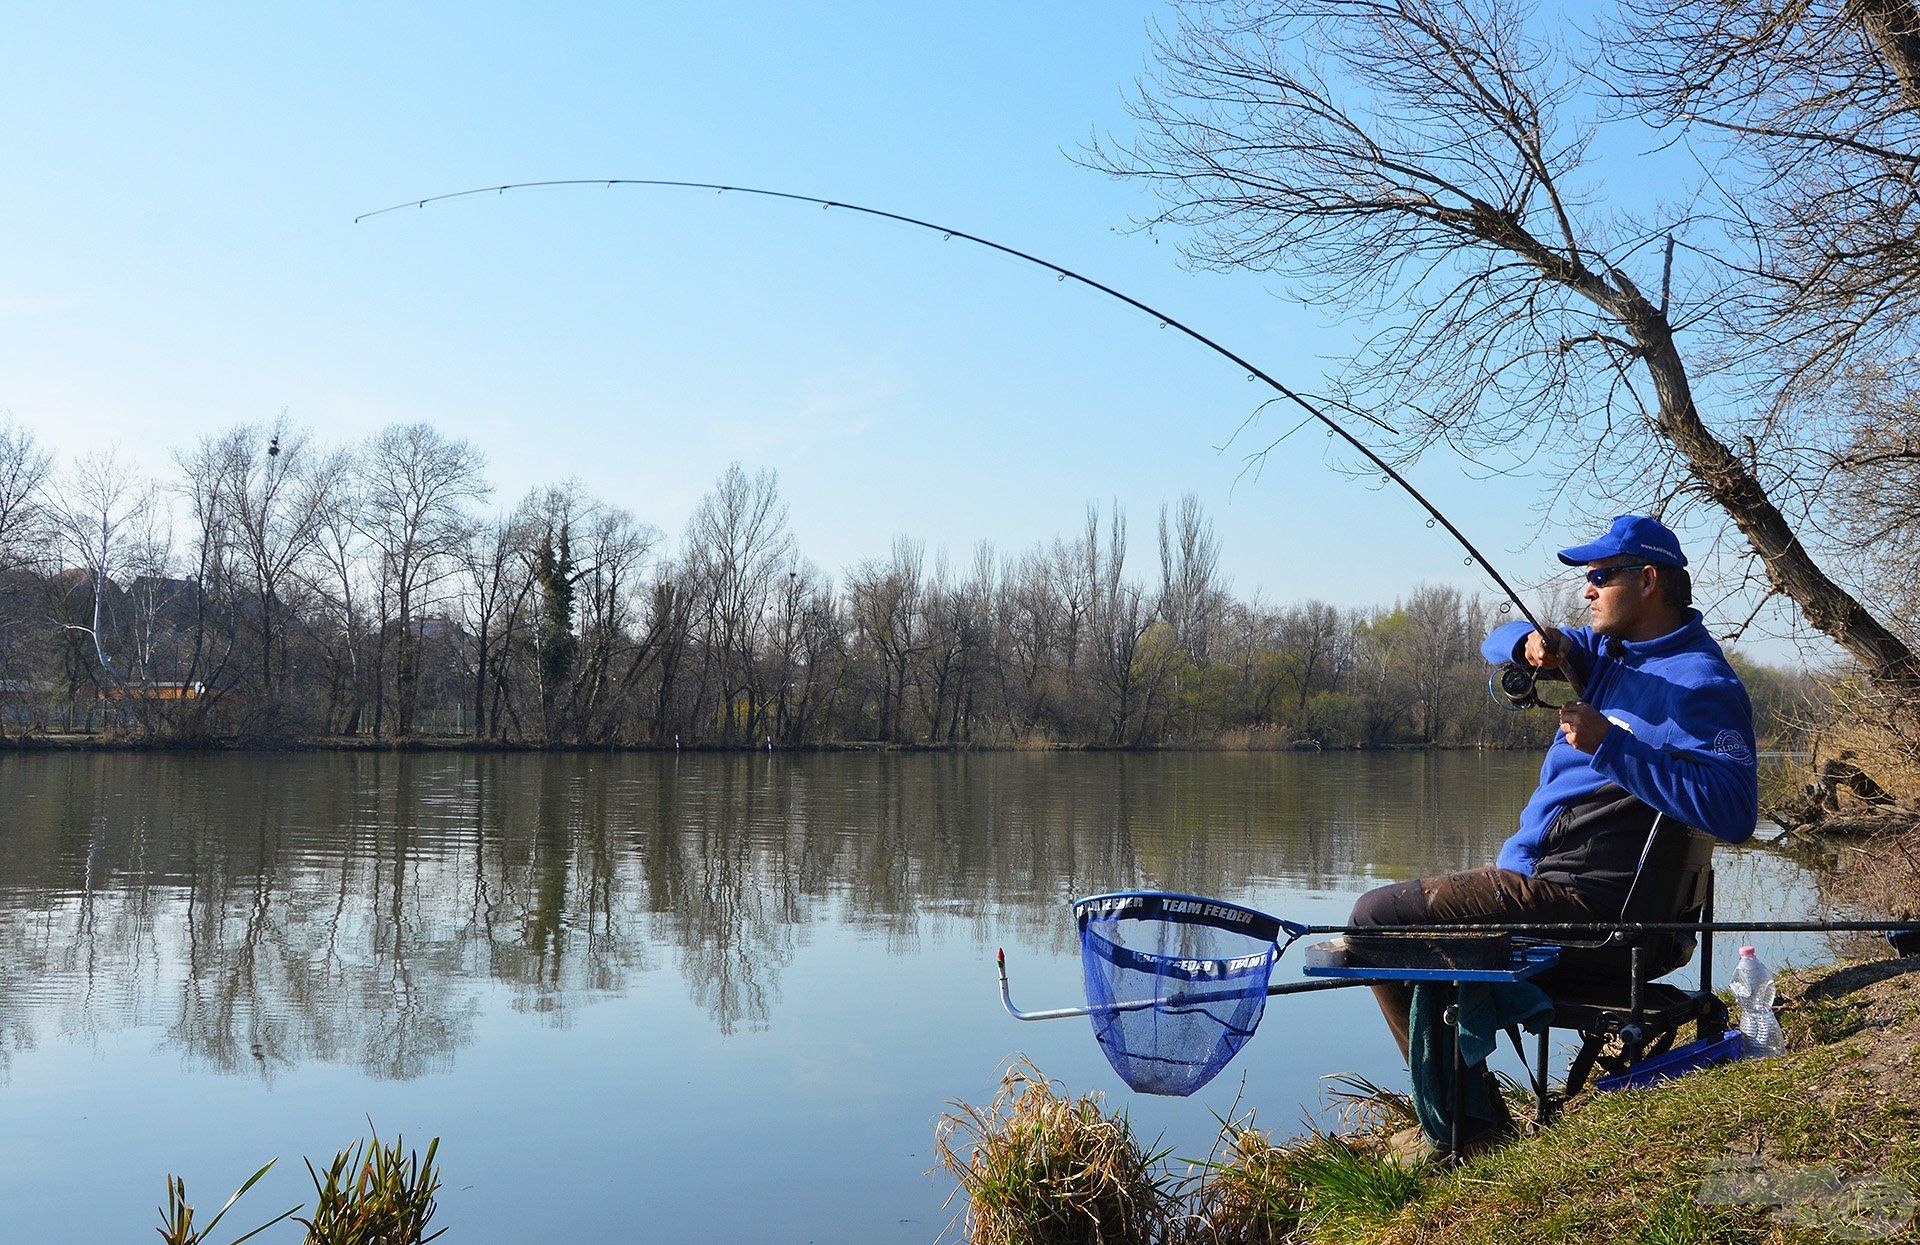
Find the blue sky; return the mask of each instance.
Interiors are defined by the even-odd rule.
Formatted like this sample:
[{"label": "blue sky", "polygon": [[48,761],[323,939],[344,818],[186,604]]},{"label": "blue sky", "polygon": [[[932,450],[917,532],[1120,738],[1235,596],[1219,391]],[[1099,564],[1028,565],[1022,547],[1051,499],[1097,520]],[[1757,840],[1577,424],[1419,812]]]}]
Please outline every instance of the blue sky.
[{"label": "blue sky", "polygon": [[[597,6],[41,6],[12,13],[0,126],[0,405],[61,453],[111,445],[162,473],[170,450],[235,422],[288,413],[330,440],[354,440],[392,421],[425,420],[484,449],[500,504],[567,476],[677,537],[694,502],[731,461],[778,470],[802,549],[832,574],[909,533],[965,562],[981,538],[1009,551],[1073,530],[1090,499],[1128,507],[1138,570],[1151,573],[1156,507],[1190,489],[1214,515],[1236,591],[1354,605],[1386,602],[1424,580],[1486,587],[1406,499],[1330,472],[1321,434],[1302,434],[1251,477],[1241,450],[1294,422],[1278,418],[1220,450],[1262,396],[1236,369],[1118,304],[962,243],[840,214],[710,194],[588,189],[483,197],[352,223],[373,207],[470,186],[557,177],[661,177],[735,182],[839,198],[932,218],[1044,255],[1161,306],[1309,389],[1351,337],[1262,278],[1183,272],[1174,246],[1121,230],[1149,206],[1140,187],[1109,181],[1071,159],[1093,132],[1126,132],[1123,91],[1145,67],[1156,4],[1108,4]],[[1529,482],[1489,487],[1437,454],[1410,473],[1516,581],[1547,574],[1558,532],[1541,539]]]}]

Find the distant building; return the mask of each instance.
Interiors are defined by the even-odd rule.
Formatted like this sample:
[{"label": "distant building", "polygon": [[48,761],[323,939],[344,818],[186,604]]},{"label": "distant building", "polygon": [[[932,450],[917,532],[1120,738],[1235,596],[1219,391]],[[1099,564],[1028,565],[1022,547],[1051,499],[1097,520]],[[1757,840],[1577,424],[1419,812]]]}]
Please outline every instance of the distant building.
[{"label": "distant building", "polygon": [[116,686],[101,687],[96,690],[96,699],[122,701],[131,699],[172,700],[194,699],[204,694],[206,686],[200,681],[178,681],[144,680]]}]

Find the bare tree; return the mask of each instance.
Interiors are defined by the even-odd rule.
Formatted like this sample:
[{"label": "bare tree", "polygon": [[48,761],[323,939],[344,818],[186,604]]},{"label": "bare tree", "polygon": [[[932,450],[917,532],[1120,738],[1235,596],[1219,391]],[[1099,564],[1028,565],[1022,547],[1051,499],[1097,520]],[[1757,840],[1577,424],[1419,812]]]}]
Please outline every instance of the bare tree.
[{"label": "bare tree", "polygon": [[1430,584],[1417,588],[1399,609],[1407,621],[1406,634],[1394,653],[1394,675],[1406,686],[1421,743],[1432,745],[1442,742],[1443,727],[1450,710],[1462,702],[1460,682],[1463,669],[1480,679],[1485,666],[1477,660],[1475,637],[1468,631],[1468,601],[1455,587]]},{"label": "bare tree", "polygon": [[[1745,538],[1770,589],[1792,599],[1810,624],[1838,641],[1882,684],[1907,687],[1917,671],[1913,651],[1826,571],[1778,504],[1746,439],[1768,434],[1767,420],[1722,402],[1708,418],[1679,331],[1697,310],[1669,297],[1660,243],[1679,223],[1671,216],[1644,222],[1595,210],[1598,104],[1576,61],[1514,0],[1195,0],[1158,46],[1158,73],[1136,100],[1142,135],[1125,154],[1095,153],[1113,172],[1149,179],[1168,204],[1154,223],[1186,226],[1185,253],[1200,266],[1283,271],[1335,303],[1388,321],[1341,384],[1348,408],[1395,410],[1392,444],[1408,456],[1439,440],[1502,461],[1555,452],[1570,476],[1598,494],[1651,510],[1699,498],[1719,507]],[[1719,300],[1719,284],[1706,285],[1697,297]]]},{"label": "bare tree", "polygon": [[923,574],[924,544],[905,537],[895,537],[890,560],[864,562],[851,573],[848,582],[851,614],[859,633],[876,654],[882,674],[878,708],[880,737],[903,742],[909,733],[905,717],[909,677],[925,641],[925,583]]},{"label": "bare tree", "polygon": [[1017,683],[1018,727],[1022,734],[1035,730],[1051,712],[1051,686],[1064,630],[1064,602],[1056,587],[1056,563],[1042,548],[1021,556],[1005,572],[1000,591],[1001,603],[999,609],[1006,656],[1012,667],[1010,683]]},{"label": "bare tree", "polygon": [[[394,653],[395,731],[402,736],[412,733],[418,702],[420,614],[439,603],[435,592],[455,566],[454,555],[464,542],[471,523],[466,507],[484,499],[491,490],[482,477],[484,457],[464,440],[450,440],[426,423],[393,426],[375,435],[362,452],[359,470],[364,496],[358,529],[378,553],[382,602],[379,651],[382,666],[389,645]],[[375,734],[383,730],[384,683],[376,693]]]},{"label": "bare tree", "polygon": [[1095,679],[1103,695],[1110,744],[1128,743],[1141,719],[1142,670],[1136,659],[1140,645],[1154,619],[1143,588],[1126,578],[1127,524],[1123,510],[1116,502],[1111,511],[1105,553],[1090,545],[1093,556],[1089,569],[1094,591],[1089,626],[1094,641]]},{"label": "bare tree", "polygon": [[1205,517],[1195,493],[1183,494],[1171,521],[1167,505],[1161,504],[1158,527],[1158,542],[1161,572],[1160,615],[1173,628],[1178,645],[1197,662],[1207,662],[1212,632],[1217,623],[1224,596],[1216,582],[1220,550],[1211,520]]},{"label": "bare tree", "polygon": [[284,412],[267,425],[241,425],[219,437],[219,451],[226,463],[223,479],[239,569],[250,590],[258,640],[261,709],[270,723],[281,710],[281,692],[274,673],[276,647],[284,669],[288,647],[279,615],[288,586],[296,582],[296,568],[321,542],[332,490],[342,485],[343,462],[312,449],[308,433],[291,425]]},{"label": "bare tree", "polygon": [[644,597],[643,568],[662,542],[662,532],[619,507],[601,503],[591,506],[573,531],[581,564],[579,576],[579,625],[582,642],[580,673],[573,713],[597,739],[616,736],[614,696],[631,683],[636,666],[647,658],[645,635],[638,635]]},{"label": "bare tree", "polygon": [[49,515],[43,489],[49,478],[51,459],[39,446],[31,431],[15,423],[10,413],[0,414],[0,572],[16,569],[30,561],[43,547]]},{"label": "bare tree", "polygon": [[368,593],[364,587],[366,542],[361,533],[366,497],[359,483],[359,455],[343,448],[330,454],[321,470],[335,481],[317,518],[317,531],[307,585],[322,605],[323,616],[316,620],[328,651],[329,674],[324,716],[328,730],[357,736],[364,698],[365,673],[362,667],[362,646],[367,627],[363,611]]},{"label": "bare tree", "polygon": [[[51,457],[39,447],[31,431],[14,423],[10,413],[0,415],[0,679],[14,679],[31,629],[26,623],[27,603],[32,595],[23,572],[46,556],[49,534],[49,513],[44,489],[51,469]],[[5,732],[5,720],[0,718],[0,734]]]},{"label": "bare tree", "polygon": [[926,676],[919,681],[928,741],[955,743],[971,737],[980,680],[993,655],[991,610],[995,577],[993,547],[984,541],[976,548],[971,570],[965,580],[955,582],[942,552],[926,585],[923,656]]},{"label": "bare tree", "polygon": [[53,515],[64,554],[83,571],[88,584],[90,600],[89,622],[81,623],[63,619],[58,626],[88,636],[98,668],[113,686],[124,686],[125,678],[108,653],[107,636],[111,620],[107,606],[114,572],[137,553],[142,521],[154,502],[153,489],[111,450],[78,458],[59,483]]},{"label": "bare tree", "polygon": [[1052,545],[1053,583],[1059,597],[1061,610],[1060,629],[1062,688],[1066,700],[1071,703],[1079,699],[1078,675],[1081,665],[1081,649],[1087,645],[1088,619],[1095,608],[1100,561],[1099,514],[1097,506],[1089,502],[1080,533],[1075,541],[1056,540]]},{"label": "bare tree", "polygon": [[764,708],[756,696],[753,648],[773,599],[774,585],[792,561],[795,543],[787,525],[787,506],[779,499],[777,475],[764,470],[749,478],[738,463],[733,463],[701,502],[689,522],[686,544],[688,568],[706,592],[704,639],[720,681],[722,739],[751,738]]},{"label": "bare tree", "polygon": [[1730,5],[1709,0],[1626,0],[1607,58],[1622,97],[1656,124],[1685,132],[1709,153],[1733,157],[1726,188],[1738,200],[1733,218],[1751,232],[1753,279],[1730,309],[1748,353],[1772,356],[1783,398],[1815,396],[1851,363],[1881,366],[1902,359],[1910,376],[1920,339],[1911,311],[1913,291],[1920,286],[1920,242],[1910,225],[1920,204],[1920,14],[1909,0],[1796,0],[1792,3]]},{"label": "bare tree", "polygon": [[472,734],[476,740],[499,736],[501,726],[499,705],[506,688],[505,668],[534,580],[527,572],[528,525],[520,515],[504,516],[473,526],[459,553],[461,580],[459,595],[465,633],[472,637]]}]

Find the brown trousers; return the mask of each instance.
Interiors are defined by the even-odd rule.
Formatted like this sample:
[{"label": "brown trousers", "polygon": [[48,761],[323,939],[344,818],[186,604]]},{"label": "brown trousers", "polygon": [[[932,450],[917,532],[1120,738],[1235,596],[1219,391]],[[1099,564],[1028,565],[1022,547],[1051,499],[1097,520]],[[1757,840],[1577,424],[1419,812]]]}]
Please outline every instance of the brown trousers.
[{"label": "brown trousers", "polygon": [[[1349,922],[1356,926],[1475,923],[1484,921],[1533,920],[1548,922],[1610,921],[1617,916],[1594,906],[1569,887],[1496,867],[1489,867],[1384,886],[1365,893],[1357,902]],[[1411,986],[1400,983],[1373,985],[1372,991],[1404,1057],[1408,1055]]]}]

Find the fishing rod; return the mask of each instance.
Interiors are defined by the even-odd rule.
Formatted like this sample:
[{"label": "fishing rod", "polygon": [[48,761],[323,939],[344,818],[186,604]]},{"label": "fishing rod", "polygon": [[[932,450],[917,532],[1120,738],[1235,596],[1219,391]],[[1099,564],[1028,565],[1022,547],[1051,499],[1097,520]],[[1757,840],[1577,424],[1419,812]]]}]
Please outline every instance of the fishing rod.
[{"label": "fishing rod", "polygon": [[[1251,379],[1259,379],[1338,436],[1416,501],[1430,515],[1429,526],[1438,523],[1466,550],[1472,563],[1477,563],[1530,625],[1548,639],[1550,654],[1562,651],[1555,631],[1544,628],[1516,591],[1460,529],[1419,490],[1379,454],[1322,411],[1315,404],[1239,354],[1169,314],[1097,280],[1033,254],[969,232],[903,214],[857,204],[782,191],[707,182],[661,179],[575,179],[520,182],[473,188],[403,202],[355,216],[354,223],[409,208],[485,194],[502,195],[509,191],[570,187],[630,187],[710,190],[820,206],[823,211],[836,209],[916,227],[941,234],[944,241],[958,238],[1052,271],[1061,280],[1071,280],[1133,307],[1242,367]],[[1570,662],[1563,660],[1560,668],[1578,700],[1584,698],[1585,688]]]},{"label": "fishing rod", "polygon": [[1791,933],[1876,932],[1885,933],[1920,932],[1920,921],[1827,921],[1803,920],[1795,921],[1627,922],[1491,922],[1447,924],[1315,925],[1299,926],[1300,936],[1341,935],[1419,935],[1429,937],[1460,934],[1508,933],[1519,934],[1602,933],[1738,933],[1742,932]]},{"label": "fishing rod", "polygon": [[[1301,925],[1283,921],[1286,943],[1277,945],[1275,960],[1301,937],[1329,935],[1382,936],[1411,935],[1426,939],[1453,935],[1501,933],[1540,936],[1570,934],[1633,934],[1678,933],[1803,933],[1874,932],[1912,936],[1920,935],[1920,925],[1913,921],[1801,921],[1616,922],[1606,923],[1548,922],[1490,922],[1442,925]],[[1004,948],[996,953],[1000,995],[1004,1007],[1016,1020],[1031,1021],[1110,1016],[1157,1009],[1177,1013],[1242,1000],[1245,992],[1232,990],[1193,993],[1168,999],[1150,997],[1095,1005],[1023,1010],[1012,1001]],[[1260,993],[1272,997],[1346,989],[1375,983],[1364,976],[1284,982],[1266,986]],[[1593,943],[1582,949],[1596,949],[1606,943]],[[1904,954],[1896,943],[1896,954]]]}]

